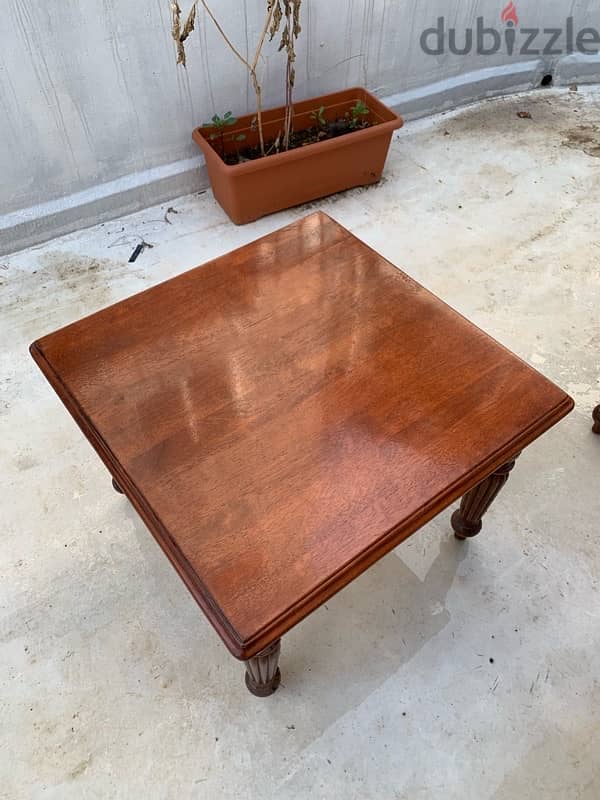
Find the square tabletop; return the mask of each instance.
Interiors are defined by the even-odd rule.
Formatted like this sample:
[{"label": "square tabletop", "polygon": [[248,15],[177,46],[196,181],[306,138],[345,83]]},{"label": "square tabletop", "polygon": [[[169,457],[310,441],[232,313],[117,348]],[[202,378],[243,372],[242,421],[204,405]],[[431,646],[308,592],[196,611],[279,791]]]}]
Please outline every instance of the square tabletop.
[{"label": "square tabletop", "polygon": [[570,411],[573,402],[565,393],[323,213],[316,213],[243,247],[116,304],[34,342],[30,352],[82,430],[127,495],[232,653],[240,659],[253,656]]}]

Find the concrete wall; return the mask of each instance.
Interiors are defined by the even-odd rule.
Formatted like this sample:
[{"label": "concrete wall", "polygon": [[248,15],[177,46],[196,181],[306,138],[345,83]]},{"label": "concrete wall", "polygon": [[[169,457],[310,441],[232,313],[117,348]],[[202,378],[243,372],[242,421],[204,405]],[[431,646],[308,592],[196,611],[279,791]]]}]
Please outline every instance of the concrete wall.
[{"label": "concrete wall", "polygon": [[[190,139],[191,129],[217,112],[243,113],[252,108],[253,96],[242,69],[201,12],[199,26],[188,42],[188,70],[176,66],[170,31],[169,0],[4,0],[0,38],[0,252],[10,251],[56,234],[206,186],[202,161]],[[598,56],[515,55],[425,55],[419,46],[420,31],[434,24],[441,13],[461,33],[479,17],[503,30],[500,15],[504,3],[491,0],[417,2],[413,0],[303,0],[304,29],[299,48],[296,95],[298,99],[355,84],[364,84],[406,116],[418,116],[484,96],[536,86],[544,73],[554,70],[559,81],[595,81],[600,71]],[[574,14],[576,28],[600,24],[598,0],[550,1],[518,0],[517,7],[521,26],[564,26],[566,16]],[[212,0],[212,7],[239,48],[245,53],[258,38],[265,0]],[[263,69],[266,105],[279,104],[283,98],[282,57],[273,45],[266,48]],[[564,34],[554,47],[566,47]],[[180,0],[185,14],[189,4]]]}]

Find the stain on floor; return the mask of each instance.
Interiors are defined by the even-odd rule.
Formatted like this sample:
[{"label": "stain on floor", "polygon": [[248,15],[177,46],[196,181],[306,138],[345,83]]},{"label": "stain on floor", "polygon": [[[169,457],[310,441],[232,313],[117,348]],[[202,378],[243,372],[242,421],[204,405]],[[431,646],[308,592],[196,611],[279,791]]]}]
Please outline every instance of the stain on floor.
[{"label": "stain on floor", "polygon": [[64,318],[62,311],[65,307],[73,309],[73,322],[90,309],[97,310],[114,302],[115,287],[122,281],[141,276],[140,269],[113,259],[92,257],[61,250],[46,252],[37,247],[33,269],[19,270],[12,269],[4,274],[4,283],[0,288],[0,303],[4,315],[13,322],[15,335],[19,332],[33,339],[51,331],[53,327],[41,322],[53,318]]},{"label": "stain on floor", "polygon": [[566,147],[582,150],[585,154],[595,158],[600,158],[600,127],[593,125],[587,125],[583,124],[576,127],[565,132],[562,144]]}]

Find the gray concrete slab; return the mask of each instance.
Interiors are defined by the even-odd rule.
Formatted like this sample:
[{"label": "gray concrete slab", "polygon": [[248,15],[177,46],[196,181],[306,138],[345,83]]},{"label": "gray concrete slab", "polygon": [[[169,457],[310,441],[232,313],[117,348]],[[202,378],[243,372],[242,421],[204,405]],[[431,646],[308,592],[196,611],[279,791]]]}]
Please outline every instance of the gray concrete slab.
[{"label": "gray concrete slab", "polygon": [[[592,88],[503,98],[409,125],[396,136],[381,185],[337,196],[242,227],[234,227],[206,191],[0,259],[0,473],[2,477],[0,584],[0,798],[9,800],[124,798],[395,798],[405,800],[577,800],[596,800],[600,794],[598,654],[600,650],[600,438],[591,435],[591,410],[600,399],[600,90]],[[446,511],[285,637],[282,656],[283,686],[269,700],[258,700],[245,691],[241,664],[232,659],[126,501],[113,492],[104,468],[27,355],[27,344],[42,334],[275,229],[315,208],[323,209],[574,395],[575,412],[524,453],[477,539],[461,545],[452,538]],[[140,237],[153,244],[131,265],[126,261]]]}]

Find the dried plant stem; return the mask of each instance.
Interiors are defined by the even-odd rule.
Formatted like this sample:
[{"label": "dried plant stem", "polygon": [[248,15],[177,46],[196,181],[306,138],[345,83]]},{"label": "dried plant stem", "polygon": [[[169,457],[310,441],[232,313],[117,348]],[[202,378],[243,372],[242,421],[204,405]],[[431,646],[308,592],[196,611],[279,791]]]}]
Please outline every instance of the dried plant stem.
[{"label": "dried plant stem", "polygon": [[252,69],[250,63],[241,54],[233,44],[222,28],[220,24],[207,4],[204,0],[200,0],[201,4],[228,46],[241,62],[245,65],[248,70]]},{"label": "dried plant stem", "polygon": [[288,58],[286,66],[286,105],[284,129],[284,138],[283,143],[285,151],[289,148],[291,133],[292,135],[294,114],[293,101],[294,69],[293,71],[292,61]]},{"label": "dried plant stem", "polygon": [[260,57],[266,36],[272,19],[274,8],[274,3],[271,3],[268,8],[268,12],[264,27],[256,50],[250,73],[254,88],[256,97],[257,109],[257,124],[261,154],[263,157],[265,154],[262,118],[262,88],[257,77],[256,70]]},{"label": "dried plant stem", "polygon": [[285,26],[280,43],[279,50],[285,49],[287,54],[286,73],[286,105],[283,141],[284,150],[289,148],[293,122],[293,88],[295,80],[295,58],[294,43],[300,32],[300,9],[302,0],[267,0],[267,11],[264,25],[251,61],[238,50],[226,33],[211,9],[206,0],[193,0],[190,11],[183,27],[181,25],[181,10],[177,0],[170,0],[172,19],[172,35],[177,47],[177,63],[186,66],[186,55],[184,43],[195,27],[198,3],[202,6],[230,50],[248,71],[256,97],[256,120],[261,156],[265,156],[265,148],[262,117],[262,88],[257,72],[265,40],[268,34],[271,41],[280,28],[285,13]]},{"label": "dried plant stem", "polygon": [[262,119],[262,88],[257,75],[257,68],[266,36],[272,20],[275,4],[271,2],[268,7],[268,12],[258,44],[256,48],[253,60],[250,62],[241,54],[231,41],[216,18],[205,0],[199,0],[205,10],[228,46],[234,54],[244,65],[248,70],[256,97],[257,116],[257,126],[261,155],[264,156],[265,152]]},{"label": "dried plant stem", "polygon": [[256,98],[256,121],[259,140],[259,144],[262,157],[265,155],[265,149],[263,129],[262,118],[262,88],[258,80],[255,72],[251,70],[251,78]]},{"label": "dried plant stem", "polygon": [[285,105],[285,113],[283,146],[285,150],[289,149],[293,126],[294,109],[293,104],[293,92],[295,81],[295,43],[301,31],[300,14],[302,0],[273,0],[276,4],[275,21],[271,31],[271,39],[281,25],[282,20],[286,19],[283,29],[279,46],[279,50],[285,50],[286,54]]},{"label": "dried plant stem", "polygon": [[290,47],[293,51],[293,36],[290,32],[292,28],[292,12],[291,5],[288,1],[286,5],[286,20],[289,39],[287,50],[286,65],[286,81],[285,85],[286,95],[285,101],[286,105],[285,114],[283,145],[284,149],[288,151],[292,128],[293,118],[293,76],[292,72],[293,68],[293,63],[290,54]]},{"label": "dried plant stem", "polygon": [[270,26],[274,11],[274,3],[270,3],[268,7],[268,12],[267,16],[255,54],[254,61],[253,59],[252,69],[256,69],[261,53],[268,30]]}]

